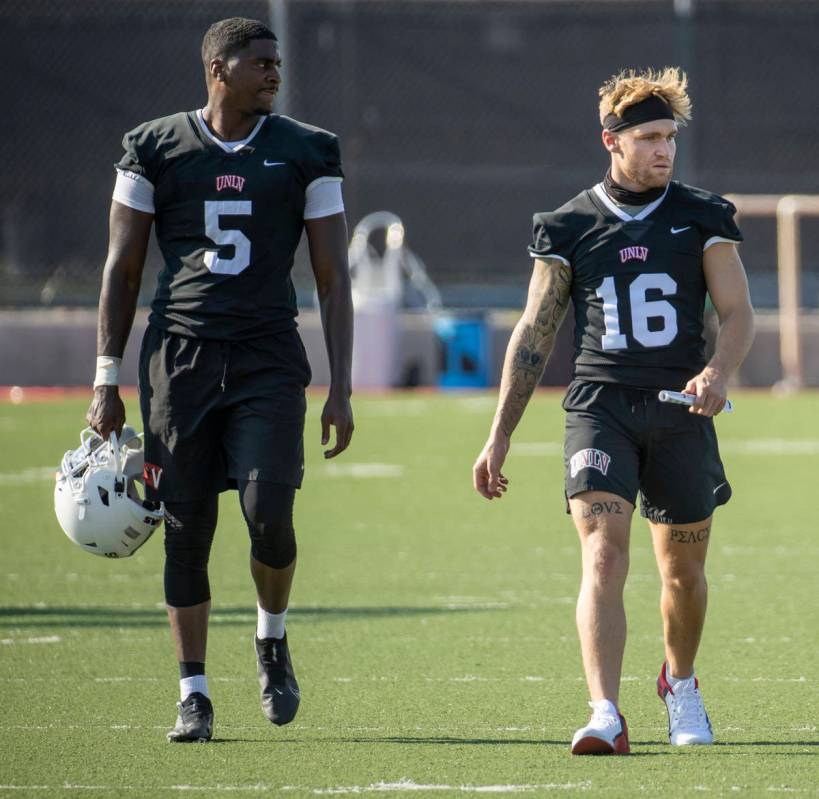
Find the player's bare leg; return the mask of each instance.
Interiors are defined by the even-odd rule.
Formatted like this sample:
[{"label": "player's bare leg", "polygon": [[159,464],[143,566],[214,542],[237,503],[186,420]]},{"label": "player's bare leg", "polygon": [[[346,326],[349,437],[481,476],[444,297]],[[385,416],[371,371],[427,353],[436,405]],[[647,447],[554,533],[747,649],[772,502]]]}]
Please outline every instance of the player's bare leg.
[{"label": "player's bare leg", "polygon": [[588,688],[592,701],[608,699],[616,705],[618,701],[622,661],[626,637],[626,620],[623,599],[623,590],[629,566],[629,530],[634,506],[620,497],[606,492],[589,491],[575,496],[570,501],[571,513],[580,538],[582,553],[582,581],[577,605],[576,618]]},{"label": "player's bare leg", "polygon": [[685,678],[691,676],[704,624],[707,602],[707,583],[705,575],[705,562],[711,528],[711,517],[691,524],[673,525],[650,524],[655,554],[662,582],[661,611],[663,620],[666,662],[674,677]]},{"label": "player's bare leg", "polygon": [[654,549],[662,581],[661,610],[663,619],[666,660],[661,669],[657,684],[659,696],[667,707],[669,722],[669,742],[675,745],[708,744],[713,743],[713,731],[700,694],[698,681],[694,675],[694,661],[700,642],[707,605],[707,585],[704,568],[711,528],[711,517],[699,522],[681,525],[667,525],[651,524]]},{"label": "player's bare leg", "polygon": [[[211,604],[209,600],[189,607],[178,607],[166,606],[181,676],[180,685],[183,700],[177,705],[179,714],[174,727],[166,736],[170,742],[206,741],[211,739],[213,727],[213,707],[208,695],[204,667],[207,643],[208,616]],[[184,670],[194,666],[192,677]],[[191,679],[195,685],[186,685]]]},{"label": "player's bare leg", "polygon": [[209,609],[211,604],[209,600],[192,606],[180,608],[167,606],[167,611],[178,662],[193,661],[204,663],[206,653]]},{"label": "player's bare leg", "polygon": [[294,574],[296,566],[296,560],[284,568],[280,569],[275,569],[257,560],[251,554],[250,563],[250,568],[256,587],[258,601],[262,608],[269,613],[274,614],[282,613],[287,607]]},{"label": "player's bare leg", "polygon": [[571,747],[572,754],[629,754],[628,732],[625,720],[618,708],[619,686],[626,635],[626,620],[623,602],[623,591],[629,563],[629,534],[633,505],[609,492],[584,492],[570,499],[570,508],[581,542],[583,574],[576,615],[585,673],[591,698],[592,718],[574,734]]}]

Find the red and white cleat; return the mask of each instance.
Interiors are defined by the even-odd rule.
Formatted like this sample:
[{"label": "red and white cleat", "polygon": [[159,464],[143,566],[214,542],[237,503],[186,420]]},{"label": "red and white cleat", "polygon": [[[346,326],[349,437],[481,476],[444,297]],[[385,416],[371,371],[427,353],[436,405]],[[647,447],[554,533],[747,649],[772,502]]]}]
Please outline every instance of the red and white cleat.
[{"label": "red and white cleat", "polygon": [[667,674],[667,664],[664,663],[657,681],[658,694],[665,704],[668,712],[669,728],[669,740],[672,745],[684,746],[689,745],[711,745],[714,739],[712,727],[698,688],[698,680],[693,676],[687,679],[677,681],[672,689]]},{"label": "red and white cleat", "polygon": [[589,702],[589,706],[593,709],[591,719],[587,725],[576,732],[572,740],[571,753],[575,755],[625,755],[630,753],[627,725],[625,719],[619,712],[612,702],[604,699],[597,702]]}]

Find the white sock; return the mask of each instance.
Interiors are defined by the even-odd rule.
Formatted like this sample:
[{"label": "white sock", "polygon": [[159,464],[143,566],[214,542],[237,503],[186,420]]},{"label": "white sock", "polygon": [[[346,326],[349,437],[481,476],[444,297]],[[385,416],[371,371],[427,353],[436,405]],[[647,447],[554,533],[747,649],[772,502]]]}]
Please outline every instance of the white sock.
[{"label": "white sock", "polygon": [[203,674],[180,679],[180,698],[183,703],[192,693],[201,693],[209,697],[207,677]]},{"label": "white sock", "polygon": [[273,614],[266,611],[257,603],[258,614],[257,619],[257,628],[256,635],[258,639],[273,638],[280,639],[284,637],[285,633],[285,620],[287,613],[287,609],[277,614]]},{"label": "white sock", "polygon": [[590,703],[594,709],[598,710],[607,715],[611,715],[615,717],[619,716],[617,708],[610,700],[604,699],[591,703]]},{"label": "white sock", "polygon": [[678,678],[673,676],[669,668],[667,666],[666,671],[666,677],[672,689],[676,688],[679,683],[686,683],[694,679],[693,671],[689,677],[685,678]]}]

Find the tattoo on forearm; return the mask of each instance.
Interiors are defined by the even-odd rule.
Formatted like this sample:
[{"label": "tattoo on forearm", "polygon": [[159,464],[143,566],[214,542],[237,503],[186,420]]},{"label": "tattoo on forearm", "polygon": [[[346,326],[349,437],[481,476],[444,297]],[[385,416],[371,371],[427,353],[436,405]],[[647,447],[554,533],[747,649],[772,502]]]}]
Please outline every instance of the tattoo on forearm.
[{"label": "tattoo on forearm", "polygon": [[543,277],[544,285],[532,287],[531,291],[541,291],[541,299],[534,318],[525,319],[516,329],[510,344],[502,382],[499,415],[500,425],[505,434],[510,436],[517,425],[529,400],[541,377],[554,344],[555,335],[568,307],[571,281],[570,268],[561,262],[550,267]]},{"label": "tattoo on forearm", "polygon": [[526,371],[530,371],[534,373],[539,373],[542,367],[543,357],[536,351],[530,350],[524,342],[519,347],[515,354],[515,364],[521,370]]},{"label": "tattoo on forearm", "polygon": [[685,530],[672,528],[669,537],[670,541],[680,543],[699,543],[709,540],[711,528],[710,526],[696,530]]},{"label": "tattoo on forearm", "polygon": [[595,502],[583,509],[582,514],[583,518],[597,517],[605,513],[616,515],[623,515],[624,512],[620,501],[607,501],[605,502]]}]

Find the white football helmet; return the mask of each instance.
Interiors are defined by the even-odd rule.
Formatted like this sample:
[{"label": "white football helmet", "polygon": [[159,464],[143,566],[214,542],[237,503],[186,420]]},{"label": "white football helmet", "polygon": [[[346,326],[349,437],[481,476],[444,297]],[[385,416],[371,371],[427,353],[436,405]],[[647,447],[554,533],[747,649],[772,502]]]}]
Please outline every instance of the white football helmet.
[{"label": "white football helmet", "polygon": [[80,448],[65,453],[57,473],[54,499],[57,518],[67,536],[86,551],[110,558],[128,557],[147,541],[163,520],[164,508],[162,504],[146,501],[137,489],[143,485],[144,456],[141,435],[126,424],[119,439],[113,431],[107,442],[90,427],[82,431]]}]

